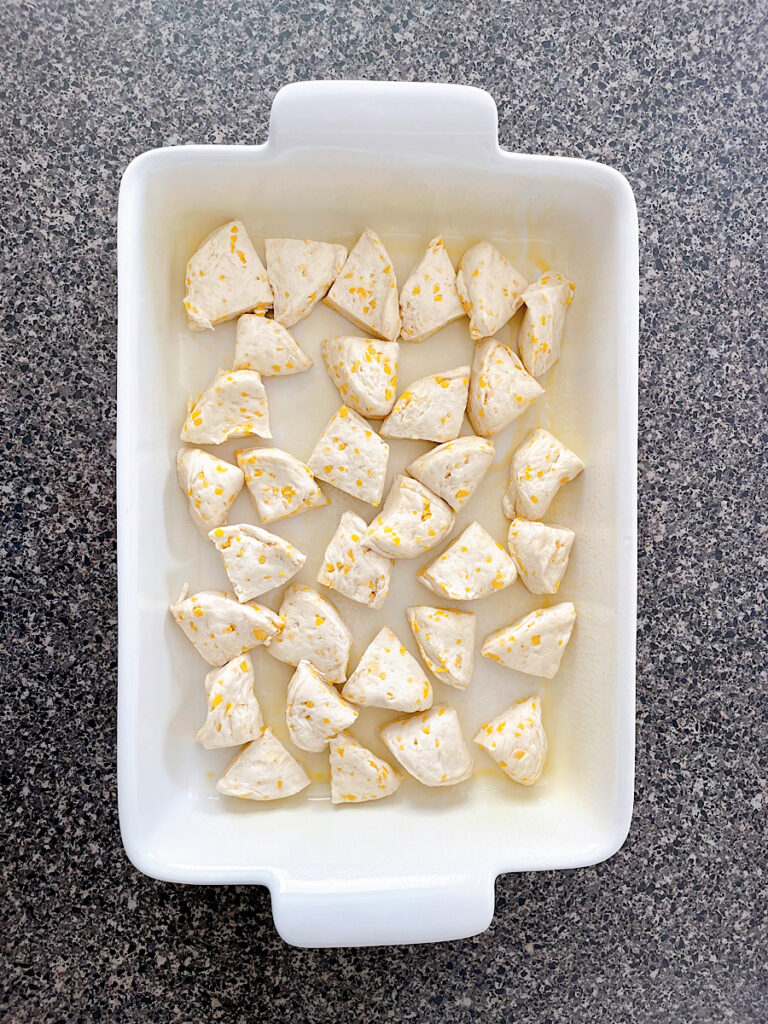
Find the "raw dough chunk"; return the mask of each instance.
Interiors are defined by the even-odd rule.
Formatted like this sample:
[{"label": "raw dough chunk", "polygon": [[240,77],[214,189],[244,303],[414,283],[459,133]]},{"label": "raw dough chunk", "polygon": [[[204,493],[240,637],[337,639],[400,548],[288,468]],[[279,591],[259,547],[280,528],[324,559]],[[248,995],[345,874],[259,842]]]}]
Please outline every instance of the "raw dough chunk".
[{"label": "raw dough chunk", "polygon": [[214,528],[209,534],[209,539],[213,542],[223,559],[225,570],[239,602],[248,601],[284,584],[298,572],[306,560],[306,556],[286,540],[264,529],[248,524]]},{"label": "raw dough chunk", "polygon": [[313,361],[300,347],[285,327],[276,321],[268,319],[262,314],[245,314],[238,319],[236,330],[235,369],[248,369],[257,371],[264,376],[290,375],[302,372],[310,368]]},{"label": "raw dough chunk", "polygon": [[418,458],[406,468],[409,473],[450,505],[456,512],[464,506],[476,489],[490,466],[495,453],[494,443],[481,437],[463,436],[435,447]]},{"label": "raw dough chunk", "polygon": [[356,337],[337,337],[323,341],[322,353],[329,374],[346,404],[361,415],[372,418],[382,418],[388,414],[395,400],[397,381],[399,346],[397,342],[382,341]]},{"label": "raw dough chunk", "polygon": [[526,309],[518,337],[518,350],[525,367],[532,376],[539,377],[548,371],[559,359],[567,307],[572,303],[575,285],[558,272],[549,272],[527,288],[522,296]]},{"label": "raw dough chunk", "polygon": [[325,428],[308,461],[308,465],[316,476],[349,494],[375,506],[381,501],[386,475],[389,447],[363,418],[343,404]]},{"label": "raw dough chunk", "polygon": [[470,682],[473,668],[475,633],[475,617],[473,613],[427,606],[414,606],[407,608],[407,617],[422,658],[430,671],[441,681],[458,689],[465,690]]},{"label": "raw dough chunk", "polygon": [[442,237],[436,237],[430,242],[424,255],[405,282],[400,293],[400,308],[402,316],[401,338],[413,342],[423,341],[444,326],[465,315],[456,287],[456,273],[445,249]]},{"label": "raw dough chunk", "polygon": [[559,668],[562,656],[569,641],[574,624],[576,614],[574,605],[568,601],[551,607],[535,610],[510,626],[497,630],[484,639],[481,651],[483,656],[498,662],[511,669],[550,679],[554,677]]},{"label": "raw dough chunk", "polygon": [[408,772],[424,785],[432,787],[454,785],[468,778],[472,771],[472,759],[462,734],[457,711],[446,705],[437,705],[427,712],[387,723],[380,731],[381,738],[391,752]]},{"label": "raw dough chunk", "polygon": [[211,665],[220,666],[260,644],[268,646],[284,625],[281,617],[270,610],[254,602],[241,604],[230,593],[215,591],[202,591],[188,597],[189,587],[185,584],[175,604],[169,607],[175,620],[201,655]]},{"label": "raw dough chunk", "polygon": [[543,771],[547,750],[547,740],[541,721],[540,698],[536,696],[514,703],[493,720],[482,726],[472,741],[484,748],[508,777],[521,785],[530,786],[537,782]]},{"label": "raw dough chunk", "polygon": [[290,586],[280,607],[279,614],[284,621],[284,626],[280,635],[269,649],[269,653],[279,660],[295,666],[302,660],[311,661],[314,666],[327,681],[333,683],[344,681],[351,645],[351,634],[334,605],[311,587],[297,584]]},{"label": "raw dough chunk", "polygon": [[391,559],[365,547],[363,541],[368,527],[364,520],[354,512],[346,511],[341,517],[338,527],[325,552],[322,565],[316,577],[318,582],[350,599],[374,609],[380,609],[388,594],[393,563]]},{"label": "raw dough chunk", "polygon": [[273,298],[266,271],[250,240],[242,222],[234,220],[220,227],[207,236],[188,263],[186,274],[186,292],[184,303],[189,327],[194,330],[212,330],[215,324],[232,319],[243,313],[272,306]]},{"label": "raw dough chunk", "polygon": [[189,400],[187,417],[181,433],[181,440],[201,444],[220,444],[229,439],[254,435],[268,439],[272,437],[270,429],[267,397],[259,372],[250,370],[218,371],[213,381],[195,402]]},{"label": "raw dough chunk", "polygon": [[382,425],[381,433],[383,437],[416,439],[443,442],[456,438],[461,430],[467,399],[470,367],[462,366],[438,375],[424,377],[416,381],[400,396],[391,412]]},{"label": "raw dough chunk", "polygon": [[527,286],[526,280],[490,242],[481,242],[465,252],[460,262],[457,277],[457,289],[465,311],[470,319],[470,334],[473,340],[491,337],[510,320],[522,303],[522,294]]},{"label": "raw dough chunk", "polygon": [[327,292],[338,274],[347,257],[346,247],[323,242],[283,238],[265,240],[267,271],[274,296],[274,318],[288,328],[306,317]]},{"label": "raw dough chunk", "polygon": [[367,529],[365,545],[380,554],[399,559],[416,557],[427,551],[446,537],[453,527],[455,516],[449,505],[418,481],[404,475],[398,475],[393,482],[382,509]]},{"label": "raw dough chunk", "polygon": [[375,755],[347,732],[341,732],[329,742],[330,764],[331,803],[338,804],[376,800],[391,795],[398,789],[402,781],[402,777],[389,763]]},{"label": "raw dough chunk", "polygon": [[199,448],[180,448],[177,454],[177,479],[180,487],[187,497],[189,514],[198,531],[206,537],[211,528],[226,524],[231,505],[243,487],[244,475],[240,469]]},{"label": "raw dough chunk", "polygon": [[526,411],[539,395],[543,394],[543,389],[526,371],[517,355],[493,337],[477,345],[471,371],[467,412],[470,421],[477,434],[488,437],[497,434]]},{"label": "raw dough chunk", "polygon": [[208,705],[207,719],[196,735],[196,741],[208,749],[232,746],[248,742],[260,736],[263,726],[262,712],[254,692],[254,672],[250,655],[246,653],[231,660],[227,664],[208,673],[205,679],[205,687]]},{"label": "raw dough chunk", "polygon": [[401,326],[396,278],[392,263],[378,235],[370,229],[366,229],[353,248],[324,301],[329,306],[360,328],[386,340],[395,341],[399,335]]},{"label": "raw dough chunk", "polygon": [[292,756],[274,735],[268,726],[260,736],[242,749],[229,766],[225,774],[217,783],[216,789],[224,795],[262,801],[284,798],[298,793],[310,784],[310,780],[302,766]]},{"label": "raw dough chunk", "polygon": [[301,749],[314,752],[323,750],[332,737],[352,724],[357,719],[359,712],[338,694],[335,688],[324,680],[310,661],[301,660],[288,686],[285,716],[292,742]]},{"label": "raw dough chunk", "polygon": [[553,594],[558,591],[568,564],[569,556],[575,536],[573,531],[565,527],[546,525],[542,523],[517,518],[510,525],[508,536],[508,546],[523,583],[532,594]]},{"label": "raw dough chunk", "polygon": [[309,467],[291,454],[277,448],[253,448],[235,452],[238,464],[245,474],[245,481],[252,499],[263,522],[269,522],[291,516],[311,509],[329,504],[329,500],[318,486]]},{"label": "raw dough chunk", "polygon": [[455,541],[437,558],[419,572],[418,577],[422,583],[439,596],[444,596],[454,600],[472,600],[486,597],[512,584],[516,578],[515,563],[507,553],[477,521],[471,523]]},{"label": "raw dough chunk", "polygon": [[511,460],[508,485],[503,498],[503,510],[506,517],[512,519],[517,516],[531,520],[539,520],[543,518],[551,502],[562,485],[578,476],[584,468],[584,463],[549,432],[540,427],[531,432],[514,453]]},{"label": "raw dough chunk", "polygon": [[359,705],[411,712],[425,710],[431,706],[433,698],[431,685],[418,663],[389,628],[383,627],[364,652],[355,670],[347,681],[342,691],[344,697]]}]

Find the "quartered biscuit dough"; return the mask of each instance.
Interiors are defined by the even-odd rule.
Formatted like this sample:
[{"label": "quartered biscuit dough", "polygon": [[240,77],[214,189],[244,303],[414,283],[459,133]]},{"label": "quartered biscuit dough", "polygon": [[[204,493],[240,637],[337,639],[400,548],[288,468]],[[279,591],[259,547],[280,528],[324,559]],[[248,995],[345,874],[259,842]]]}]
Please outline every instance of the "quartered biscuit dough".
[{"label": "quartered biscuit dough", "polygon": [[347,258],[347,251],[344,246],[314,241],[282,238],[274,239],[265,239],[267,271],[274,296],[274,318],[288,328],[306,317],[314,307],[326,294]]},{"label": "quartered biscuit dough", "polygon": [[436,705],[429,711],[387,723],[380,731],[381,739],[404,768],[422,784],[433,787],[454,785],[468,778],[472,772],[472,758],[463,736],[457,712],[447,705]]},{"label": "quartered biscuit dough", "polygon": [[223,559],[225,570],[239,602],[248,601],[284,584],[298,572],[306,561],[306,556],[286,540],[266,530],[250,524],[231,525],[210,530],[209,539],[213,542]]},{"label": "quartered biscuit dough", "polygon": [[281,799],[298,793],[311,783],[304,769],[267,727],[263,731],[260,737],[245,746],[230,764],[225,774],[217,783],[216,789],[224,795],[262,801]]},{"label": "quartered biscuit dough", "polygon": [[484,639],[481,651],[483,656],[500,663],[511,669],[550,679],[554,677],[559,668],[562,656],[569,641],[576,617],[574,605],[568,601],[551,607],[535,610],[513,624],[493,632]]},{"label": "quartered biscuit dough", "polygon": [[475,617],[473,613],[427,606],[412,606],[407,609],[407,617],[422,658],[430,671],[441,681],[460,690],[466,689],[471,679],[474,659]]},{"label": "quartered biscuit dough", "polygon": [[489,468],[496,452],[492,441],[471,435],[460,437],[436,446],[418,458],[407,467],[408,473],[449,504],[456,511],[460,511],[474,492]]},{"label": "quartered biscuit dough", "polygon": [[257,371],[264,376],[290,375],[303,372],[312,366],[312,360],[300,347],[283,325],[262,315],[246,314],[238,319],[236,330],[236,343],[234,369],[248,369]]},{"label": "quartered biscuit dough", "polygon": [[301,749],[314,752],[323,750],[333,736],[353,724],[359,713],[354,707],[341,697],[335,688],[323,679],[313,664],[307,660],[301,660],[288,686],[287,692],[285,716],[292,742]]},{"label": "quartered biscuit dough", "polygon": [[177,480],[187,499],[190,516],[198,531],[206,537],[211,529],[225,524],[232,504],[242,488],[245,479],[242,470],[199,448],[180,448],[177,454]]},{"label": "quartered biscuit dough", "polygon": [[351,634],[334,605],[311,587],[295,584],[290,586],[281,604],[279,614],[284,623],[283,631],[270,646],[269,653],[281,661],[296,666],[303,660],[309,660],[329,683],[344,682],[351,645]]},{"label": "quartered biscuit dough", "polygon": [[322,353],[329,375],[338,389],[345,404],[363,416],[371,418],[383,418],[389,413],[395,401],[397,381],[399,346],[397,342],[382,341],[357,337],[335,337],[323,341]]},{"label": "quartered biscuit dough", "polygon": [[510,779],[522,785],[529,786],[535,784],[542,774],[547,751],[547,741],[541,720],[541,697],[534,696],[513,704],[495,718],[481,727],[475,736],[473,741],[484,749]]},{"label": "quartered biscuit dough", "polygon": [[522,294],[527,286],[526,280],[490,242],[481,242],[465,252],[461,259],[457,276],[457,289],[465,311],[470,319],[470,335],[474,341],[490,337],[508,322],[522,303]]},{"label": "quartered biscuit dough", "polygon": [[503,510],[506,517],[512,519],[518,517],[534,520],[542,519],[556,494],[562,485],[578,476],[584,468],[583,462],[547,430],[537,428],[531,432],[514,453],[511,460],[508,485],[503,498]]},{"label": "quartered biscuit dough", "polygon": [[270,429],[267,396],[259,372],[251,370],[219,370],[215,378],[197,400],[188,402],[188,412],[181,434],[181,440],[199,444],[219,444],[229,439],[254,435],[268,439],[272,437]]},{"label": "quartered biscuit dough", "polygon": [[281,617],[267,608],[253,602],[242,604],[230,593],[215,591],[201,591],[188,597],[189,587],[185,584],[177,600],[170,608],[173,617],[200,654],[211,665],[220,666],[257,645],[269,645],[282,628],[283,624]]},{"label": "quartered biscuit dough", "polygon": [[429,244],[423,257],[407,279],[400,292],[400,307],[402,318],[401,336],[404,341],[421,342],[449,323],[463,316],[464,312],[456,287],[456,274],[441,237],[435,237]]},{"label": "quartered biscuit dough", "polygon": [[391,629],[385,627],[380,630],[364,652],[356,668],[345,684],[342,693],[345,698],[359,705],[411,712],[424,710],[431,707],[433,698],[431,685],[415,658],[409,653]]},{"label": "quartered biscuit dough", "polygon": [[401,325],[396,277],[392,263],[380,238],[373,230],[366,229],[353,248],[324,301],[330,307],[344,316],[360,328],[386,340],[395,341],[399,334]]},{"label": "quartered biscuit dough", "polygon": [[455,517],[449,505],[418,481],[405,475],[398,475],[394,480],[381,511],[373,520],[367,529],[364,544],[381,554],[396,559],[417,557],[442,541],[453,528]]},{"label": "quartered biscuit dough", "polygon": [[486,597],[512,584],[516,578],[515,563],[507,553],[479,523],[473,521],[454,542],[438,557],[419,572],[418,577],[422,583],[439,596],[457,600],[472,600]]},{"label": "quartered biscuit dough", "polygon": [[574,532],[567,528],[516,518],[510,525],[508,536],[508,547],[517,567],[521,580],[531,593],[542,594],[555,594],[558,590],[567,567],[571,549],[575,536]]},{"label": "quartered biscuit dough", "polygon": [[470,367],[462,366],[442,373],[425,377],[414,382],[401,394],[381,428],[381,436],[393,438],[419,439],[443,443],[457,437],[461,429],[467,401]]},{"label": "quartered biscuit dough", "polygon": [[488,437],[497,434],[526,411],[543,392],[543,388],[526,371],[518,356],[509,348],[493,337],[476,346],[470,377],[467,411],[469,420],[477,434]]},{"label": "quartered biscuit dough", "polygon": [[196,741],[208,749],[232,746],[248,742],[260,736],[263,725],[262,713],[254,691],[254,672],[250,655],[246,653],[233,659],[223,666],[208,673],[205,680],[208,714],[205,722],[196,735]]},{"label": "quartered biscuit dough", "polygon": [[391,559],[365,547],[363,541],[368,527],[364,520],[354,512],[348,511],[341,516],[339,525],[324,554],[323,561],[316,578],[318,582],[346,597],[374,609],[380,609],[388,594],[393,563]]},{"label": "quartered biscuit dough", "polygon": [[316,476],[349,494],[375,506],[380,503],[386,476],[389,448],[388,444],[380,438],[367,421],[343,404],[325,428],[308,461],[309,467]]},{"label": "quartered biscuit dough", "polygon": [[349,732],[341,732],[330,740],[329,745],[331,800],[333,804],[361,802],[380,799],[396,792],[402,781],[402,776],[386,761],[378,757],[360,743]]},{"label": "quartered biscuit dough", "polygon": [[518,351],[528,372],[536,378],[548,371],[559,360],[567,306],[571,304],[575,288],[574,284],[558,272],[551,271],[543,275],[540,279],[525,290],[522,297],[526,305],[526,310],[518,336]]},{"label": "quartered biscuit dough", "polygon": [[235,452],[238,464],[244,473],[246,485],[260,517],[264,523],[284,518],[329,504],[329,500],[317,484],[310,468],[294,456],[278,448],[253,448]]}]

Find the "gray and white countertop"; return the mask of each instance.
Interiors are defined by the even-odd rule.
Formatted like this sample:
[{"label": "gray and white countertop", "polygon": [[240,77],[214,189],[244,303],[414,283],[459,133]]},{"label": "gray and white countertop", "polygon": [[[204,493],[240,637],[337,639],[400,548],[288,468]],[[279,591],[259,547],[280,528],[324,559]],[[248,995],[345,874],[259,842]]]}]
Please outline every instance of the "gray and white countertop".
[{"label": "gray and white countertop", "polygon": [[[767,444],[766,143],[768,44],[765,3],[733,2],[437,2],[277,0],[267,3],[142,0],[7,0],[0,11],[0,233],[2,238],[0,451],[2,814],[0,1020],[11,1022],[302,1022],[653,1022],[758,1024],[767,1020],[766,923]],[[512,150],[582,156],[619,167],[636,191],[641,229],[638,731],[636,808],[629,840],[611,861],[585,870],[502,877],[491,930],[453,945],[303,952],[285,946],[274,931],[266,889],[198,888],[157,883],[135,872],[122,851],[117,819],[115,745],[116,663],[115,475],[116,209],[120,174],[132,157],[151,147],[180,143],[244,143],[265,139],[272,96],[287,81],[351,77],[451,81],[484,87],[498,101],[501,144]]]}]

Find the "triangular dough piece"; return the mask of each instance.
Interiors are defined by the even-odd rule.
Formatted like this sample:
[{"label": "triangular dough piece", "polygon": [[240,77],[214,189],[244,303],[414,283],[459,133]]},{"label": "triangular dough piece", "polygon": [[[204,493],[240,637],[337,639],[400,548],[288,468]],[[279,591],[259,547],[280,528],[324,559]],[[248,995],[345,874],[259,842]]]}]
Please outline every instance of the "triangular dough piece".
[{"label": "triangular dough piece", "polygon": [[270,646],[269,653],[280,661],[296,666],[303,660],[311,661],[320,674],[330,683],[344,682],[351,645],[351,634],[334,605],[311,587],[294,584],[289,587],[280,607],[279,614],[284,622],[283,631]]},{"label": "triangular dough piece", "polygon": [[365,547],[363,541],[368,527],[364,520],[354,512],[346,511],[341,517],[338,527],[325,552],[322,565],[316,577],[318,582],[350,599],[378,610],[383,604],[388,594],[392,569],[394,564],[392,560]]},{"label": "triangular dough piece", "polygon": [[189,261],[186,272],[186,292],[184,303],[189,327],[194,330],[212,330],[215,324],[232,319],[246,312],[272,306],[273,298],[266,271],[250,240],[242,222],[234,220],[218,228],[206,237]]},{"label": "triangular dough piece", "polygon": [[209,534],[209,539],[213,542],[223,559],[225,570],[239,602],[248,601],[284,584],[298,572],[306,561],[306,556],[286,540],[270,532],[249,523],[214,528]]},{"label": "triangular dough piece", "polygon": [[275,320],[268,319],[262,314],[245,314],[238,319],[236,330],[236,344],[234,369],[248,369],[257,371],[263,376],[291,375],[303,372],[312,367],[312,360],[300,347],[286,328]]},{"label": "triangular dough piece", "polygon": [[322,352],[329,375],[338,389],[344,402],[361,415],[370,418],[383,418],[389,413],[395,400],[397,383],[399,343],[355,337],[336,337],[323,341]]},{"label": "triangular dough piece", "polygon": [[237,745],[248,742],[260,736],[263,726],[262,713],[254,691],[254,673],[251,657],[247,653],[231,660],[227,664],[208,673],[205,680],[208,714],[205,722],[196,735],[196,741],[208,749],[212,749]]},{"label": "triangular dough piece", "polygon": [[505,516],[510,519],[517,517],[538,521],[543,518],[560,487],[580,474],[584,468],[583,462],[547,430],[537,428],[531,432],[513,454],[510,465],[508,485],[502,503]]},{"label": "triangular dough piece", "polygon": [[535,377],[542,376],[559,360],[567,307],[571,304],[575,289],[574,284],[558,272],[548,272],[524,291],[522,298],[526,305],[526,310],[518,335],[518,349],[522,360],[529,373]]},{"label": "triangular dough piece", "polygon": [[476,346],[471,372],[467,410],[469,419],[477,434],[487,437],[497,434],[526,411],[530,406],[544,391],[534,378],[529,375],[518,357],[512,350],[493,337]]},{"label": "triangular dough piece", "polygon": [[404,768],[423,785],[434,787],[454,785],[468,778],[472,772],[472,758],[463,736],[457,712],[448,705],[437,705],[427,712],[387,723],[380,731],[380,738]]},{"label": "triangular dough piece", "polygon": [[355,670],[345,684],[341,694],[358,705],[410,712],[425,710],[432,705],[433,696],[431,684],[416,660],[401,643],[397,636],[389,628],[385,627],[380,630],[364,652]]},{"label": "triangular dough piece", "polygon": [[246,745],[230,764],[225,774],[216,784],[217,790],[224,795],[254,800],[265,801],[290,797],[310,785],[310,780],[301,764],[294,759],[267,726],[259,738]]},{"label": "triangular dough piece", "polygon": [[442,541],[450,533],[456,517],[449,505],[418,481],[404,475],[398,475],[393,482],[381,512],[376,516],[367,529],[364,543],[378,553],[396,559],[417,557]]},{"label": "triangular dough piece", "polygon": [[454,542],[437,558],[417,574],[420,581],[437,595],[455,600],[473,600],[486,597],[512,584],[516,578],[516,565],[507,553],[479,523],[473,521]]},{"label": "triangular dough piece", "polygon": [[220,444],[229,439],[254,435],[267,439],[273,437],[270,430],[267,397],[259,372],[250,370],[219,371],[208,387],[195,401],[189,400],[187,417],[181,433],[181,440],[199,444]]},{"label": "triangular dough piece", "polygon": [[418,458],[406,468],[409,473],[446,502],[456,511],[462,509],[474,492],[489,468],[494,457],[495,449],[492,441],[477,436],[462,436],[433,448]]},{"label": "triangular dough piece", "polygon": [[177,479],[180,487],[187,497],[189,514],[198,531],[206,537],[211,529],[225,524],[232,504],[242,488],[245,477],[240,469],[199,448],[180,448],[177,454]]},{"label": "triangular dough piece", "polygon": [[481,242],[465,252],[461,259],[457,276],[457,289],[465,311],[470,319],[470,335],[475,341],[495,335],[510,319],[523,302],[522,295],[527,286],[526,280],[490,242]]},{"label": "triangular dough piece", "polygon": [[169,607],[174,619],[201,655],[211,665],[220,666],[258,645],[268,645],[284,626],[282,619],[269,609],[254,602],[241,605],[230,593],[214,591],[201,591],[188,597],[189,587],[185,584],[176,602]]},{"label": "triangular dough piece", "polygon": [[329,742],[331,797],[332,804],[340,804],[381,799],[396,792],[402,781],[402,776],[386,761],[378,757],[360,743],[347,732],[341,732]]},{"label": "triangular dough piece", "polygon": [[463,316],[464,312],[456,287],[456,273],[444,246],[442,237],[436,237],[430,242],[424,255],[405,282],[400,293],[400,306],[402,318],[401,336],[404,341],[421,342],[449,323]]},{"label": "triangular dough piece", "polygon": [[473,741],[484,749],[510,779],[524,786],[530,786],[537,782],[543,771],[547,750],[547,741],[541,720],[541,699],[537,695],[513,704],[495,718],[482,726],[475,736]]},{"label": "triangular dough piece", "polygon": [[261,519],[264,523],[281,519],[329,504],[329,500],[318,486],[309,467],[291,454],[277,448],[253,448],[234,452],[238,463],[244,474],[247,487]]},{"label": "triangular dough piece", "polygon": [[550,679],[554,677],[559,668],[562,656],[569,641],[576,617],[575,606],[570,602],[564,602],[551,607],[535,610],[511,625],[493,632],[484,639],[481,651],[483,656],[498,662],[511,669]]},{"label": "triangular dough piece", "polygon": [[536,594],[555,594],[558,590],[567,567],[575,533],[567,528],[517,518],[511,522],[508,535],[508,547],[515,562],[522,581],[529,591]]},{"label": "triangular dough piece", "polygon": [[328,291],[347,258],[347,247],[318,241],[280,238],[265,240],[267,271],[274,296],[274,317],[288,328],[307,316]]},{"label": "triangular dough piece", "polygon": [[475,628],[475,614],[468,612],[424,606],[407,607],[407,617],[422,658],[430,671],[441,681],[458,689],[465,690],[471,680],[474,658]]},{"label": "triangular dough piece", "polygon": [[357,241],[324,301],[329,306],[360,328],[392,342],[398,338],[401,326],[396,278],[392,262],[379,236],[372,230],[366,229]]},{"label": "triangular dough piece", "polygon": [[341,697],[335,688],[324,680],[310,661],[302,659],[291,679],[287,691],[285,716],[292,742],[301,749],[313,752],[322,751],[334,735],[353,724],[359,713],[354,707]]},{"label": "triangular dough piece", "polygon": [[467,400],[470,368],[465,365],[443,373],[424,377],[412,383],[401,395],[381,428],[382,437],[420,439],[437,442],[443,442],[456,438],[461,430]]},{"label": "triangular dough piece", "polygon": [[311,471],[320,479],[355,497],[375,506],[380,503],[386,476],[389,447],[372,428],[368,422],[343,404],[332,418],[321,435],[308,461]]}]

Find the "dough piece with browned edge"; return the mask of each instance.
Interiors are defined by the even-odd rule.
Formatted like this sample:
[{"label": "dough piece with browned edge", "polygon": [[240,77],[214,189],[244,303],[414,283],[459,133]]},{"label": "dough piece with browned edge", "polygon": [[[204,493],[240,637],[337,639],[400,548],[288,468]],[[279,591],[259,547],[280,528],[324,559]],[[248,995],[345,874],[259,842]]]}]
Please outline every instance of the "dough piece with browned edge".
[{"label": "dough piece with browned edge", "polygon": [[381,799],[396,792],[402,781],[402,776],[386,761],[378,757],[360,743],[349,732],[340,732],[329,741],[331,800],[332,804],[343,804]]},{"label": "dough piece with browned edge", "polygon": [[493,336],[508,322],[523,302],[522,295],[527,286],[526,280],[490,242],[481,242],[467,250],[461,258],[457,275],[457,290],[464,309],[470,319],[470,335],[475,341]]},{"label": "dough piece with browned edge", "polygon": [[373,230],[366,229],[355,244],[324,301],[329,306],[363,330],[386,340],[395,341],[399,335],[401,325],[396,277],[392,263],[380,238]]},{"label": "dough piece with browned edge", "polygon": [[497,434],[526,411],[544,391],[534,378],[529,375],[518,357],[512,350],[494,338],[490,338],[476,346],[470,378],[467,412],[469,420],[477,434],[487,437]]},{"label": "dough piece with browned edge", "polygon": [[322,751],[334,735],[352,725],[360,713],[341,696],[331,684],[325,681],[312,663],[301,659],[289,683],[287,691],[285,716],[292,742],[301,749],[312,752]]},{"label": "dough piece with browned edge", "polygon": [[575,289],[574,284],[558,272],[550,271],[525,290],[522,297],[526,305],[525,314],[518,335],[518,351],[525,367],[532,376],[539,377],[548,371],[560,358],[563,333],[567,308],[572,302]]},{"label": "dough piece with browned edge", "polygon": [[351,645],[351,633],[333,604],[310,586],[293,584],[288,589],[280,607],[279,614],[284,622],[283,630],[269,648],[269,653],[279,660],[294,666],[303,660],[311,661],[320,674],[330,683],[344,682]]},{"label": "dough piece with browned edge", "polygon": [[212,749],[238,745],[251,741],[260,735],[264,724],[260,707],[254,691],[254,672],[250,654],[246,653],[233,659],[223,666],[208,673],[205,680],[208,714],[205,722],[196,735],[196,741],[208,749]]},{"label": "dough piece with browned edge", "polygon": [[259,737],[245,746],[230,764],[225,774],[217,783],[216,789],[224,795],[260,801],[274,800],[292,796],[310,785],[310,780],[301,764],[295,760],[267,726]]},{"label": "dough piece with browned edge", "polygon": [[309,467],[291,454],[277,448],[252,448],[234,452],[238,463],[244,473],[246,485],[260,517],[264,523],[281,519],[329,504],[329,500],[318,485]]},{"label": "dough piece with browned edge", "polygon": [[435,594],[455,600],[473,600],[486,597],[512,584],[516,578],[516,565],[508,554],[477,521],[471,523],[455,541],[447,547],[443,553],[418,573],[419,580]]},{"label": "dough piece with browned edge", "polygon": [[214,528],[208,535],[221,555],[228,578],[239,601],[246,602],[284,584],[298,572],[306,561],[306,556],[285,539],[254,525],[242,523],[237,525]]},{"label": "dough piece with browned edge", "polygon": [[444,245],[442,236],[431,240],[423,257],[411,273],[400,291],[400,308],[402,318],[401,339],[412,342],[421,342],[449,323],[463,316],[464,312],[456,287],[456,273]]},{"label": "dough piece with browned edge", "polygon": [[552,679],[558,671],[562,657],[571,635],[576,616],[575,607],[571,602],[564,602],[554,606],[535,610],[511,625],[493,632],[484,639],[481,651],[483,656],[498,662],[511,669],[529,674]]},{"label": "dough piece with browned edge", "polygon": [[395,400],[397,383],[399,343],[356,337],[335,337],[323,341],[322,353],[329,375],[338,389],[344,402],[362,416],[373,418],[383,418],[390,412]]},{"label": "dough piece with browned edge", "polygon": [[248,369],[257,371],[264,376],[292,375],[306,371],[312,366],[312,360],[301,348],[286,328],[275,320],[268,319],[262,314],[245,314],[238,319],[236,330],[236,343],[234,369]]},{"label": "dough piece with browned edge", "polygon": [[473,613],[427,606],[412,606],[407,609],[407,617],[422,658],[430,671],[441,681],[460,690],[465,690],[471,679],[474,661],[475,617]]},{"label": "dough piece with browned edge", "polygon": [[375,506],[380,503],[385,481],[389,454],[389,445],[379,437],[368,422],[346,406],[342,404],[323,431],[308,461],[309,467],[318,478],[359,499]]},{"label": "dough piece with browned edge", "polygon": [[399,438],[444,442],[456,438],[461,431],[467,400],[470,368],[466,365],[437,374],[424,377],[414,382],[400,395],[388,417],[384,421],[381,428],[382,437]]},{"label": "dough piece with browned edge", "polygon": [[462,509],[476,489],[491,465],[495,452],[493,441],[470,435],[460,437],[436,446],[418,458],[407,467],[408,473],[445,501],[456,511]]},{"label": "dough piece with browned edge", "polygon": [[226,524],[232,504],[242,488],[245,478],[241,469],[199,448],[180,448],[177,453],[177,482],[186,496],[190,516],[197,530],[206,537],[211,529]]},{"label": "dough piece with browned edge", "polygon": [[511,780],[525,786],[531,786],[537,782],[543,771],[547,750],[547,741],[541,719],[541,700],[537,695],[514,703],[498,716],[482,726],[472,740],[485,750]]},{"label": "dough piece with browned edge", "polygon": [[373,520],[367,530],[363,544],[380,554],[397,559],[418,557],[443,540],[453,528],[455,516],[449,505],[418,481],[405,475],[398,475],[394,480],[381,511]]},{"label": "dough piece with browned edge", "polygon": [[431,710],[387,723],[380,729],[380,737],[394,756],[411,775],[424,785],[434,787],[454,785],[468,778],[472,772],[472,758],[463,736],[457,712],[449,705],[436,705]]},{"label": "dough piece with browned edge", "polygon": [[376,635],[363,654],[356,668],[345,684],[342,693],[345,698],[359,705],[411,712],[425,710],[432,705],[433,696],[431,685],[417,661],[408,651],[391,629],[384,627]]},{"label": "dough piece with browned edge", "polygon": [[536,594],[555,594],[558,590],[568,565],[569,557],[575,536],[573,531],[565,527],[550,525],[539,522],[516,518],[511,522],[508,534],[508,547],[517,567],[521,580],[529,591]]},{"label": "dough piece with browned edge", "polygon": [[188,597],[189,587],[185,584],[176,602],[170,606],[170,611],[177,623],[204,659],[213,666],[220,666],[257,645],[269,646],[283,627],[283,619],[269,609],[254,602],[242,604],[230,593],[215,591],[201,591]]},{"label": "dough piece with browned edge", "polygon": [[348,511],[342,514],[339,525],[326,550],[316,578],[318,582],[348,598],[373,609],[379,609],[387,597],[393,565],[393,560],[365,547],[363,542],[368,527],[364,520],[354,512]]},{"label": "dough piece with browned edge", "polygon": [[537,428],[531,432],[513,454],[510,465],[508,485],[504,495],[502,505],[505,516],[510,519],[517,517],[538,521],[543,518],[560,487],[580,474],[584,468],[584,463],[578,457],[547,430]]},{"label": "dough piece with browned edge", "polygon": [[274,296],[274,319],[287,327],[292,326],[307,316],[326,294],[336,278],[347,257],[346,247],[330,243],[286,238],[267,238],[265,242],[267,272]]},{"label": "dough piece with browned edge", "polygon": [[199,444],[220,444],[229,439],[255,435],[267,439],[271,438],[267,397],[259,372],[251,370],[219,370],[213,380],[196,401],[189,399],[187,416],[180,436],[183,441]]}]

